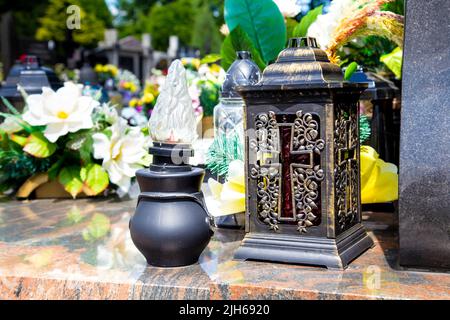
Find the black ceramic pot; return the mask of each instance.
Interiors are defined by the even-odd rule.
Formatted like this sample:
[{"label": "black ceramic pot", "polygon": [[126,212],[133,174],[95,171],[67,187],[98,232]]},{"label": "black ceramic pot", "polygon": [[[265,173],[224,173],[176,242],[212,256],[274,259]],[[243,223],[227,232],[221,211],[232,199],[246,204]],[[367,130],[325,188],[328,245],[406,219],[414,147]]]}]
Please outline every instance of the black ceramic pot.
[{"label": "black ceramic pot", "polygon": [[149,265],[164,267],[184,266],[196,263],[200,255],[209,242],[212,235],[211,222],[208,215],[201,190],[205,170],[189,166],[187,160],[194,152],[186,145],[175,145],[156,143],[149,151],[153,156],[153,163],[149,169],[141,169],[136,172],[137,180],[141,190],[135,214],[130,221],[130,231],[133,242],[146,259]]}]

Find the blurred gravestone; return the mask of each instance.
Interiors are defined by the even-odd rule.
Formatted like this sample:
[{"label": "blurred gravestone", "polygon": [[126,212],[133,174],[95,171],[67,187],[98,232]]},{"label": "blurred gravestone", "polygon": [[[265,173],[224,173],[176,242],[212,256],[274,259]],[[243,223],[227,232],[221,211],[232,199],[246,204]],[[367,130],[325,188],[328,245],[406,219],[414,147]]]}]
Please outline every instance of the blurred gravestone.
[{"label": "blurred gravestone", "polygon": [[400,184],[399,197],[400,264],[406,266],[432,268],[450,268],[450,51],[449,47],[450,35],[450,4],[448,0],[425,1],[421,0],[408,0],[406,4],[404,61],[403,62],[403,85],[400,160]]}]

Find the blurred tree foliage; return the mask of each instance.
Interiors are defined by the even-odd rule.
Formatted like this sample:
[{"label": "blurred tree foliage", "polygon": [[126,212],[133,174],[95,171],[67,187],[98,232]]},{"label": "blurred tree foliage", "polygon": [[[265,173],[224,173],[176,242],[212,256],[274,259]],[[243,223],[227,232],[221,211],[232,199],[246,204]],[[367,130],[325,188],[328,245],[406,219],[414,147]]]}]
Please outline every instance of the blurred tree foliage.
[{"label": "blurred tree foliage", "polygon": [[[59,42],[64,42],[67,44],[77,44],[87,46],[95,46],[101,40],[103,40],[105,27],[112,26],[112,18],[108,8],[103,0],[50,0],[43,17],[39,19],[40,25],[36,32],[36,39],[41,40],[53,40]],[[80,9],[80,29],[68,29],[66,23],[69,16],[67,8],[72,5],[77,5]]]},{"label": "blurred tree foliage", "polygon": [[[46,13],[50,6],[59,5],[65,1],[59,1],[43,0],[36,0],[32,1],[26,0],[0,0],[0,12],[3,13],[9,11],[13,11],[14,23],[14,28],[17,35],[21,37],[30,38],[34,38],[41,24],[41,18],[45,17]],[[95,19],[88,18],[91,20],[95,20],[96,19],[102,21],[105,27],[112,27],[112,16],[104,0],[77,0],[73,1],[66,1],[66,7],[72,4],[80,5],[81,8],[90,16],[94,15]],[[58,25],[58,29],[62,30],[66,28],[66,23],[67,13],[62,24]],[[58,23],[55,20],[55,25]]]},{"label": "blurred tree foliage", "polygon": [[147,32],[146,30],[148,27],[148,15],[151,9],[155,4],[159,4],[164,5],[174,1],[175,0],[117,0],[117,7],[119,11],[119,15],[116,17],[114,22],[117,27],[119,31],[119,35],[121,38],[130,35],[138,35]]},{"label": "blurred tree foliage", "polygon": [[209,1],[203,1],[196,15],[191,41],[191,46],[200,50],[202,56],[203,56],[209,53],[216,53],[220,52],[222,38],[219,31],[219,28],[214,20],[213,13]]},{"label": "blurred tree foliage", "polygon": [[120,14],[115,21],[115,23],[119,30],[120,37],[131,35],[139,36],[143,33],[150,33],[152,36],[152,45],[157,50],[167,50],[170,35],[178,35],[181,45],[191,45],[200,49],[202,53],[217,52],[220,45],[221,37],[219,31],[219,27],[224,23],[223,16],[223,0],[122,0],[118,0],[118,7]]},{"label": "blurred tree foliage", "polygon": [[145,29],[152,35],[152,44],[155,49],[164,51],[167,49],[169,42],[169,37],[172,35],[178,35],[181,45],[186,45],[190,43],[192,36],[192,29],[193,31],[195,9],[193,6],[193,0],[176,0],[176,1],[163,5],[159,3],[153,6],[149,13],[146,25],[149,26]]}]

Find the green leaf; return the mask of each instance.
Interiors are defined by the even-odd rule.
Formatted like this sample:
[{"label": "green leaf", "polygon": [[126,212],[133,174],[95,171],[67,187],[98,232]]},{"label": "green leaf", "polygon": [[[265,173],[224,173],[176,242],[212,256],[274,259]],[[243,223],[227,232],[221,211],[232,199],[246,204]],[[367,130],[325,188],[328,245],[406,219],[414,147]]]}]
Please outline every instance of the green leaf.
[{"label": "green leaf", "polygon": [[66,154],[63,154],[63,155],[58,161],[54,162],[48,170],[47,172],[50,180],[53,180],[57,178],[58,176],[59,171],[64,162],[66,158]]},{"label": "green leaf", "polygon": [[286,42],[286,28],[283,17],[276,4],[271,0],[225,0],[224,13],[225,20],[229,30],[234,30],[239,24],[250,38],[266,64],[276,59],[280,51],[284,49]]},{"label": "green leaf", "polygon": [[81,179],[84,183],[83,190],[87,195],[96,195],[100,193],[106,189],[109,183],[109,177],[107,173],[101,165],[92,163],[85,167],[81,168],[80,175]]},{"label": "green leaf", "polygon": [[287,35],[287,39],[289,39],[293,37],[293,33],[295,28],[298,24],[298,23],[295,19],[291,18],[286,18],[286,25]]},{"label": "green leaf", "polygon": [[311,24],[316,20],[318,16],[322,14],[323,5],[311,10],[305,15],[294,29],[293,33],[293,37],[306,37],[307,33],[308,30]]},{"label": "green leaf", "polygon": [[266,66],[258,50],[256,49],[251,40],[244,30],[238,25],[236,28],[232,30],[228,36],[225,39],[222,45],[221,52],[222,59],[221,61],[222,67],[227,71],[236,58],[236,51],[248,51],[252,54],[252,59],[258,66],[262,71]]},{"label": "green leaf", "polygon": [[401,79],[402,67],[402,61],[403,53],[402,48],[398,47],[391,52],[392,53],[385,54],[380,57],[380,61],[382,62],[395,74],[396,78]]},{"label": "green leaf", "polygon": [[221,59],[221,55],[219,54],[209,54],[207,55],[201,59],[200,63],[203,64],[215,63],[216,62]]},{"label": "green leaf", "polygon": [[74,199],[82,190],[83,188],[83,183],[81,179],[80,174],[81,168],[78,166],[68,166],[70,167],[63,168],[60,172],[58,177],[58,181],[63,185],[65,190],[71,194]]},{"label": "green leaf", "polygon": [[0,97],[2,101],[12,114],[19,116],[20,116],[20,112],[4,97],[2,96]]},{"label": "green leaf", "polygon": [[25,146],[28,140],[28,138],[20,135],[18,134],[13,134],[15,133],[11,134],[10,135],[10,140],[13,141],[19,145],[23,147]]},{"label": "green leaf", "polygon": [[84,164],[91,163],[91,157],[93,145],[93,140],[90,132],[82,132],[80,133],[76,133],[71,135],[69,140],[66,144],[66,147],[71,150],[75,151],[79,153],[80,158]]},{"label": "green leaf", "polygon": [[344,78],[344,80],[349,80],[353,74],[357,69],[358,65],[356,62],[351,62],[347,67],[345,71]]},{"label": "green leaf", "polygon": [[32,155],[37,158],[46,158],[50,156],[56,151],[57,145],[48,141],[45,137],[42,132],[36,131],[31,133],[26,142],[23,148],[24,151]]},{"label": "green leaf", "polygon": [[111,227],[110,218],[103,214],[99,213],[95,213],[92,218],[88,225],[82,232],[83,239],[86,241],[93,241],[98,240],[106,236],[109,231]]}]

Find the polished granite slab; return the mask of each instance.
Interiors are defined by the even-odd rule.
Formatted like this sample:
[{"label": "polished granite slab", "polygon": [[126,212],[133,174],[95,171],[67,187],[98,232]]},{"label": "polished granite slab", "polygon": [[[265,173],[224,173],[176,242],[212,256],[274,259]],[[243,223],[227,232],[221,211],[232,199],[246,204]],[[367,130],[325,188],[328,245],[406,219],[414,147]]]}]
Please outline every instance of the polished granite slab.
[{"label": "polished granite slab", "polygon": [[148,267],[130,239],[128,223],[134,211],[135,200],[123,201],[108,199],[49,200],[6,201],[0,202],[0,299],[450,299],[450,274],[412,271],[405,271],[397,266],[397,256],[398,248],[394,215],[387,213],[364,213],[364,223],[376,245],[357,259],[344,271],[328,270],[324,268],[261,262],[250,262],[234,261],[232,257],[243,236],[243,231],[231,230],[218,230],[197,264],[180,268],[164,268]]}]

